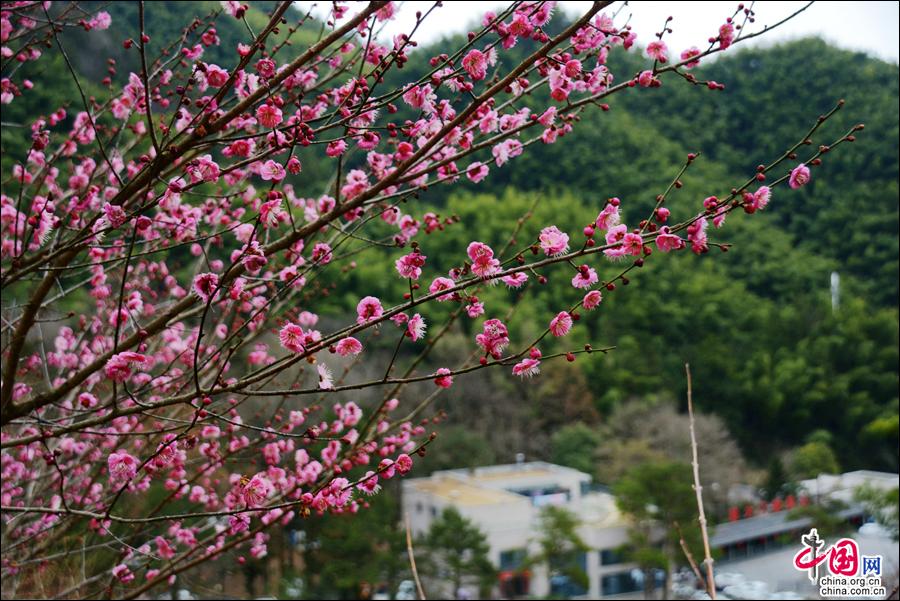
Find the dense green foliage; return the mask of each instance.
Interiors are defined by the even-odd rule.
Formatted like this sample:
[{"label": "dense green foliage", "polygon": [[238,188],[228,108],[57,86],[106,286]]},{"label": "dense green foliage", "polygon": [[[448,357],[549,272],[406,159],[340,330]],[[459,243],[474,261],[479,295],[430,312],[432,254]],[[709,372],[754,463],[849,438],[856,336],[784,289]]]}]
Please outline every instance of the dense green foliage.
[{"label": "dense green foliage", "polygon": [[[609,295],[599,311],[582,319],[566,342],[571,348],[588,341],[617,347],[609,356],[594,355],[576,364],[589,384],[579,392],[557,393],[590,399],[602,418],[623,402],[660,394],[684,398],[683,364],[690,361],[695,373],[695,397],[700,408],[721,415],[748,455],[764,466],[774,453],[799,445],[812,430],[823,429],[833,433],[832,447],[843,468],[898,469],[898,404],[898,70],[895,66],[810,39],[763,49],[740,50],[700,69],[698,76],[725,82],[728,88],[720,95],[679,81],[666,82],[662,89],[621,94],[610,98],[611,112],[587,111],[574,132],[555,145],[534,147],[467,193],[437,187],[422,196],[444,214],[458,215],[463,223],[422,244],[437,272],[458,263],[463,245],[472,237],[502,247],[516,220],[539,203],[519,238],[520,246],[546,224],[554,223],[577,238],[582,226],[594,217],[609,196],[619,196],[630,224],[644,217],[689,150],[703,154],[668,204],[675,216],[695,211],[704,197],[725,192],[751,175],[756,164],[775,158],[807,131],[817,116],[843,97],[847,107],[813,140],[815,144],[832,142],[858,121],[867,123],[856,144],[826,156],[811,185],[799,191],[777,188],[772,205],[763,214],[732,216],[717,239],[733,244],[732,253],[701,256],[653,257],[627,288]],[[526,336],[544,326],[557,311],[570,305],[578,295],[560,286],[538,287],[520,294],[493,288],[482,295],[491,303],[505,296],[515,307],[513,325]],[[376,262],[369,262],[352,277],[388,296],[401,289]],[[611,66],[621,77],[639,68],[636,56],[613,55]],[[840,274],[840,302],[833,311],[830,293],[830,273]],[[613,276],[615,267],[606,266],[600,276]],[[572,366],[547,367],[572,374]],[[568,278],[571,274],[561,271],[548,277]],[[539,403],[558,402],[541,395]]]},{"label": "dense green foliage", "polygon": [[694,558],[703,558],[703,550],[699,528],[695,525],[697,513],[696,499],[692,486],[691,466],[683,463],[665,460],[656,462],[637,464],[622,477],[614,488],[617,504],[620,510],[632,519],[628,553],[629,557],[648,573],[645,581],[650,582],[649,572],[656,568],[670,572],[673,566],[684,563],[681,546],[682,542],[689,548]]},{"label": "dense green foliage", "polygon": [[[602,418],[626,401],[663,394],[683,399],[683,363],[692,363],[698,406],[723,417],[729,429],[751,456],[764,460],[773,452],[799,443],[813,429],[826,429],[834,434],[834,447],[846,467],[897,468],[897,307],[876,306],[869,297],[845,291],[838,311],[832,311],[828,289],[829,274],[839,263],[795,246],[791,235],[760,218],[735,217],[724,234],[737,247],[727,255],[653,257],[627,288],[608,293],[599,310],[584,315],[565,342],[570,349],[590,341],[596,346],[616,346],[615,352],[546,367],[545,378],[554,370],[583,370],[585,388],[548,390],[534,399],[546,409],[559,396],[575,399],[589,397]],[[460,216],[463,224],[422,243],[439,272],[457,258],[455,251],[470,236],[501,246],[516,218],[528,212],[534,198],[542,198],[529,224],[556,223],[572,232],[596,214],[596,208],[566,192],[555,193],[553,200],[543,200],[543,195],[508,192],[502,196],[452,197],[446,210]],[[515,305],[510,323],[524,337],[538,333],[558,310],[569,307],[578,299],[578,292],[561,286],[537,287],[522,294],[499,287],[483,291],[481,298],[490,306]],[[349,277],[387,297],[400,293],[400,282],[389,277],[380,261],[366,261]],[[464,336],[475,336],[475,323],[462,323]],[[571,278],[561,268],[548,277]],[[611,277],[617,268],[608,265],[601,276]],[[439,320],[441,308],[428,315]]]},{"label": "dense green foliage", "polygon": [[555,432],[551,438],[551,452],[550,461],[556,464],[574,468],[587,473],[592,473],[594,469],[594,461],[593,452],[600,443],[600,437],[598,431],[583,423],[579,422],[561,428]]},{"label": "dense green foliage", "polygon": [[403,531],[396,527],[399,516],[398,497],[395,491],[374,496],[371,505],[365,512],[365,526],[361,527],[360,521],[352,514],[334,518],[317,516],[301,521],[304,537],[303,569],[302,574],[305,584],[305,598],[358,599],[362,582],[374,586],[384,583],[394,591],[399,581],[408,574],[408,563],[405,557],[405,540]]},{"label": "dense green foliage", "polygon": [[496,575],[496,570],[489,558],[490,546],[484,533],[472,522],[464,517],[453,507],[447,507],[431,525],[423,540],[431,570],[425,571],[453,585],[450,594],[455,595],[460,588],[471,581],[476,583],[483,597],[488,596]]},{"label": "dense green foliage", "polygon": [[865,505],[867,512],[875,518],[876,522],[886,529],[895,541],[900,537],[900,489],[878,489],[872,486],[865,485],[857,490],[854,498]]},{"label": "dense green foliage", "polygon": [[543,508],[539,516],[539,529],[537,536],[538,551],[527,560],[531,565],[546,565],[552,583],[555,577],[566,577],[570,583],[585,589],[589,586],[588,576],[581,564],[581,558],[590,548],[579,535],[580,520],[576,514],[565,508],[550,505]]},{"label": "dense green foliage", "polygon": [[833,451],[826,442],[812,440],[795,450],[791,459],[791,474],[796,480],[800,480],[817,477],[820,473],[831,474],[840,473],[840,465]]}]

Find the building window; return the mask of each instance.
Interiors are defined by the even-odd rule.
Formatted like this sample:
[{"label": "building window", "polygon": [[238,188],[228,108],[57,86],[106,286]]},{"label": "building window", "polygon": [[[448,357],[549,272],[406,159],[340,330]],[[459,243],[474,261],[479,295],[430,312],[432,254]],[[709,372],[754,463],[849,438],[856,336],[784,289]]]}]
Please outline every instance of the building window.
[{"label": "building window", "polygon": [[522,566],[527,555],[527,550],[524,548],[516,548],[518,549],[513,549],[501,551],[499,565],[500,571],[510,571],[519,569]]},{"label": "building window", "polygon": [[540,507],[551,505],[563,505],[569,502],[572,498],[572,490],[561,486],[550,486],[548,487],[539,487],[519,489],[507,489],[511,492],[530,498],[533,506]]},{"label": "building window", "polygon": [[643,589],[644,574],[639,570],[634,568],[634,570],[607,575],[602,577],[601,582],[601,594],[605,596],[629,593],[640,591]]},{"label": "building window", "polygon": [[610,549],[604,549],[600,550],[601,565],[613,565],[625,562],[622,551],[614,548]]},{"label": "building window", "polygon": [[[570,566],[556,565],[551,560],[551,574],[550,581],[551,597],[562,598],[568,598],[582,596],[588,593],[586,585],[587,571],[587,553],[579,553],[577,559]],[[572,574],[577,571],[570,568],[577,568],[578,577],[573,578]]]},{"label": "building window", "polygon": [[510,571],[500,572],[499,577],[499,586],[501,594],[501,598],[508,599],[524,598],[529,594],[530,588],[530,574],[527,570],[514,572]]}]

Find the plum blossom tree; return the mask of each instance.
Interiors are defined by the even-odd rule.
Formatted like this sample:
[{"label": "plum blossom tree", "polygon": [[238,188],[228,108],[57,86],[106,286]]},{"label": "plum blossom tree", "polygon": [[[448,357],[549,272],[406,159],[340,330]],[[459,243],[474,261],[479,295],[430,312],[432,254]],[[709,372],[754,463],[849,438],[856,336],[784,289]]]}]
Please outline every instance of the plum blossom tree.
[{"label": "plum blossom tree", "polygon": [[[674,53],[665,44],[670,20],[659,33],[637,35],[612,1],[599,1],[570,21],[550,2],[513,2],[501,12],[488,12],[460,46],[430,58],[428,72],[397,86],[385,83],[409,60],[420,24],[440,13],[440,2],[418,15],[410,31],[387,40],[379,31],[397,12],[394,2],[336,3],[320,22],[280,1],[267,16],[267,25],[226,51],[228,64],[211,64],[206,58],[221,42],[214,25],[224,19],[246,23],[247,6],[235,1],[186,26],[157,57],[150,56],[142,1],[139,36],[122,41],[140,65],[102,98],[86,97],[59,35],[66,26],[98,31],[117,26],[106,12],[89,15],[78,4],[23,1],[2,4],[2,103],[28,103],[31,90],[45,82],[22,79],[17,66],[52,53],[61,55],[82,95],[49,114],[32,114],[29,149],[3,175],[0,250],[2,254],[2,567],[4,594],[30,590],[36,579],[57,596],[88,597],[103,593],[134,599],[229,551],[263,557],[269,528],[311,515],[359,512],[383,481],[403,476],[434,438],[422,416],[435,396],[466,374],[481,369],[508,369],[512,377],[538,376],[542,362],[611,350],[589,346],[544,354],[539,346],[549,334],[563,342],[583,311],[592,311],[657,252],[726,250],[710,236],[732,212],[765,210],[779,186],[801,187],[827,152],[854,138],[855,128],[828,144],[806,149],[835,106],[782,154],[693,208],[663,206],[698,155],[691,153],[645,220],[625,225],[615,196],[597,206],[598,217],[576,234],[546,222],[532,233],[520,222],[503,249],[472,239],[449,273],[434,273],[422,233],[438,234],[453,221],[416,212],[414,199],[429,187],[484,180],[493,170],[515,168],[515,159],[533,145],[562,143],[586,109],[608,110],[607,98],[683,81],[711,94],[725,85],[693,76],[692,66],[762,32],[751,9],[741,4],[705,44]],[[353,289],[357,313],[340,326],[317,329],[330,298],[321,282],[373,247],[395,247],[393,272],[409,291],[397,298],[379,298]],[[545,282],[548,270],[561,270],[573,301],[553,310],[539,335],[530,339],[509,329],[499,311],[478,299],[479,289],[502,282],[514,289]],[[467,362],[422,370],[424,356],[440,357],[440,340],[456,319],[479,320]],[[648,68],[638,73],[612,73],[606,63],[610,52],[637,52],[645,35]],[[325,194],[304,188],[303,164],[314,159],[328,163],[334,182]],[[397,348],[387,364],[374,366],[367,350],[374,336],[394,332]],[[311,31],[316,40],[289,59],[276,34],[284,29]],[[68,570],[73,558],[57,551],[75,542],[88,553],[103,549],[103,560]],[[427,323],[422,306],[446,302],[457,308],[445,324]],[[434,392],[425,398],[403,398],[410,382],[433,382]],[[551,100],[538,111],[528,107],[525,99],[545,90]],[[509,60],[511,48],[526,41],[535,49],[522,60]],[[372,402],[360,407],[342,394],[365,389]],[[398,351],[404,346],[418,351],[416,360],[401,368]],[[90,310],[79,315],[69,309],[74,298],[89,299]]]}]

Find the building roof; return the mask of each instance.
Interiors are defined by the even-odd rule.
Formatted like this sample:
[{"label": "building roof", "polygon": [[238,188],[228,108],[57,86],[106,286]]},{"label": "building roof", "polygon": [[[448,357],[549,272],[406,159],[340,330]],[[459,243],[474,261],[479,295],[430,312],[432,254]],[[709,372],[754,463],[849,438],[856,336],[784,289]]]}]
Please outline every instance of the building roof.
[{"label": "building roof", "polygon": [[853,502],[856,490],[863,485],[871,486],[877,489],[887,489],[900,487],[900,475],[894,473],[880,472],[869,470],[859,470],[840,474],[820,474],[817,478],[800,481],[800,485],[808,492],[813,495],[825,495],[846,502]]},{"label": "building roof", "polygon": [[[428,477],[410,479],[403,482],[404,489],[428,495],[439,503],[461,507],[485,506],[494,505],[499,512],[513,506],[534,510],[541,506],[540,500],[546,499],[549,504],[557,504],[549,499],[557,496],[564,500],[564,505],[577,512],[583,524],[594,529],[621,528],[627,524],[626,518],[620,513],[616,505],[615,497],[606,491],[587,491],[584,485],[590,482],[590,475],[574,469],[545,462],[530,462],[473,468],[437,471]],[[521,493],[532,489],[540,491],[536,496]]]},{"label": "building roof", "polygon": [[528,466],[526,469],[519,469],[501,470],[490,472],[476,473],[471,479],[477,481],[487,482],[501,480],[510,481],[508,480],[525,479],[552,478],[556,475],[553,471],[537,467]]},{"label": "building roof", "polygon": [[609,528],[623,526],[627,525],[629,522],[619,510],[616,504],[614,495],[604,492],[592,492],[582,496],[582,507],[580,513],[580,517],[585,524],[600,528]]},{"label": "building roof", "polygon": [[[813,495],[844,502],[850,506],[837,513],[838,517],[846,519],[863,515],[864,509],[854,502],[854,493],[857,488],[865,484],[881,488],[896,488],[900,482],[900,475],[892,473],[867,470],[859,470],[840,474],[821,474],[818,478],[801,481],[800,485]],[[791,512],[786,511],[761,515],[717,525],[710,543],[717,548],[779,534],[786,533],[813,526],[810,518],[802,517],[791,518]]]},{"label": "building roof", "polygon": [[788,519],[788,512],[777,512],[725,523],[716,526],[709,543],[714,547],[722,547],[755,539],[788,532],[803,528],[809,524],[811,520],[807,516],[794,519]]},{"label": "building roof", "polygon": [[485,466],[467,469],[455,469],[435,472],[434,475],[449,475],[472,481],[479,481],[486,484],[519,479],[553,479],[564,475],[576,478],[581,481],[589,482],[591,478],[588,474],[571,468],[541,461]]},{"label": "building roof", "polygon": [[[710,541],[711,546],[719,548],[770,536],[792,532],[813,526],[811,518],[807,517],[791,517],[791,512],[787,511],[771,513],[716,525]],[[838,516],[845,519],[861,515],[864,511],[860,506],[854,506],[838,512]]]},{"label": "building roof", "polygon": [[478,486],[474,486],[456,478],[441,477],[433,478],[419,478],[406,481],[405,484],[453,504],[468,506],[494,504],[499,504],[524,501],[523,497],[501,490]]},{"label": "building roof", "polygon": [[411,479],[404,482],[404,486],[429,494],[446,502],[461,505],[475,505],[521,503],[531,503],[533,499],[518,493],[521,488],[551,486],[565,482],[568,486],[578,488],[579,484],[590,481],[589,475],[574,469],[543,462],[531,462],[473,468],[437,471],[428,477]]}]

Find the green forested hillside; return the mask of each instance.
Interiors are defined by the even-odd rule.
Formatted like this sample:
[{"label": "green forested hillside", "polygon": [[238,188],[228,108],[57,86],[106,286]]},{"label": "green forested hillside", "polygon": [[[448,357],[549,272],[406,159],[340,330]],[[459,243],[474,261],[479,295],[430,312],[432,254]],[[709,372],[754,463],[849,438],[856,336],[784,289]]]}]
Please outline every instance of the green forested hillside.
[{"label": "green forested hillside", "polygon": [[[419,217],[428,210],[459,216],[461,223],[419,241],[435,275],[460,262],[472,238],[502,247],[516,220],[538,202],[519,239],[522,243],[551,222],[577,236],[610,196],[619,196],[630,224],[645,216],[690,151],[702,154],[668,204],[676,216],[697,212],[703,197],[728,191],[800,138],[819,115],[843,97],[848,103],[815,144],[833,141],[857,121],[867,124],[857,142],[827,156],[809,186],[797,191],[778,190],[762,215],[733,215],[716,240],[734,244],[728,254],[654,256],[628,287],[609,294],[599,310],[584,317],[567,342],[615,346],[615,352],[546,365],[539,381],[523,384],[504,373],[480,374],[454,387],[442,402],[451,422],[487,436],[497,460],[509,460],[517,450],[546,457],[548,437],[566,422],[578,420],[596,425],[623,403],[684,403],[684,362],[692,363],[696,404],[721,416],[748,456],[764,467],[774,455],[803,444],[816,430],[827,430],[842,467],[898,469],[898,66],[833,47],[813,38],[763,49],[736,49],[694,73],[727,84],[723,93],[668,78],[660,89],[632,89],[609,99],[611,111],[587,110],[573,132],[552,146],[537,144],[477,186],[468,182],[431,188],[405,209]],[[68,32],[64,37],[88,92],[102,98],[107,55],[119,57],[115,82],[126,81],[129,63],[120,50],[124,26],[137,37],[136,3],[107,3],[115,25],[101,36]],[[523,295],[495,286],[482,295],[498,312],[515,304],[511,321],[522,335],[544,328],[551,317],[579,297],[573,289],[537,286],[532,279]],[[393,303],[405,286],[392,272],[398,249],[374,249],[341,282],[342,295],[322,313],[342,317],[361,294],[376,294]],[[45,84],[31,92],[31,100],[2,107],[4,123],[27,123],[27,115],[65,104],[81,109],[62,60],[49,59],[24,67]],[[148,33],[161,45],[179,34],[188,5],[201,17],[219,3],[149,3]],[[317,196],[333,174],[314,147],[301,150],[304,172],[293,184],[303,196]],[[221,49],[208,60],[230,66],[229,51],[248,36],[233,19],[218,21]],[[458,360],[469,351],[476,323],[461,319],[442,352]],[[612,53],[610,67],[620,82],[646,65],[638,54]],[[4,130],[4,161],[21,160],[28,143]],[[418,50],[400,76],[423,72],[436,48]],[[841,274],[841,304],[833,312],[828,284],[832,271]],[[288,52],[301,51],[307,38],[297,36]],[[348,166],[365,159],[359,152],[348,155]],[[546,99],[530,98],[533,107],[546,107]],[[436,324],[443,306],[428,315]],[[253,10],[251,22],[264,18]],[[560,269],[555,277],[572,277]]]},{"label": "green forested hillside", "polygon": [[[533,200],[539,201],[531,233],[548,222],[577,234],[610,196],[619,196],[631,223],[645,216],[680,166],[687,151],[703,153],[668,205],[676,214],[695,211],[704,196],[722,194],[800,138],[819,115],[843,98],[847,106],[815,141],[816,145],[836,139],[858,121],[867,124],[857,143],[826,157],[811,186],[798,191],[778,190],[765,214],[732,217],[718,239],[734,245],[728,254],[686,255],[651,261],[626,290],[609,295],[603,310],[580,321],[583,338],[618,347],[609,356],[579,363],[585,388],[569,387],[559,395],[590,398],[601,419],[620,403],[684,397],[683,362],[692,363],[699,406],[722,416],[745,450],[759,461],[801,443],[817,429],[828,430],[843,467],[897,468],[898,422],[898,67],[809,38],[765,49],[740,50],[696,71],[697,77],[726,83],[726,91],[718,93],[669,79],[660,89],[640,90],[611,97],[609,112],[587,111],[573,133],[555,145],[534,147],[467,193],[438,187],[423,196],[425,202],[462,217],[464,227],[423,243],[439,260],[449,253],[448,268],[470,236],[501,245],[515,219],[525,213]],[[575,297],[551,298],[560,287],[526,293],[516,308],[517,328],[533,321],[535,330]],[[622,79],[642,68],[638,56],[615,54],[610,67]],[[830,273],[841,275],[840,307],[831,311]],[[371,264],[357,275],[361,282],[382,281],[374,275],[382,268]],[[548,408],[546,387],[534,402],[536,415]],[[551,407],[572,406],[571,399],[558,399]]]}]

